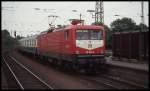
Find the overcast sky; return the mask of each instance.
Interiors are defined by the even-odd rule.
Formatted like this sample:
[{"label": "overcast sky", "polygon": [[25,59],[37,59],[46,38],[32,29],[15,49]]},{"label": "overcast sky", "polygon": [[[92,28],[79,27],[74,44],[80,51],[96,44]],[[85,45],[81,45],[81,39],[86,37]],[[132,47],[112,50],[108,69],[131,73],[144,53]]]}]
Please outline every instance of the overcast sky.
[{"label": "overcast sky", "polygon": [[[82,19],[86,20],[85,21],[85,24],[90,24],[95,21],[93,17],[92,19],[92,15],[86,10],[94,10],[95,8],[95,2],[85,2],[77,1],[65,2],[67,1],[59,2],[47,2],[49,1],[43,2],[24,2],[26,1],[18,2],[9,2],[3,1],[2,4],[2,29],[8,29],[11,34],[12,34],[15,29],[17,32],[17,34],[24,36],[34,34],[32,35],[37,34],[47,29],[48,27],[48,22],[49,22],[54,19],[52,18],[51,17],[49,21],[48,19],[48,15],[55,15],[59,16],[53,23],[57,25],[59,24],[64,25],[70,24],[69,19],[77,18],[79,19],[80,12],[82,15]],[[127,2],[120,1],[122,2],[114,1],[104,1],[104,23],[109,26],[110,26],[110,23],[118,18],[127,17],[132,18],[138,25],[141,21],[141,16],[140,18],[141,12],[141,3],[140,1],[134,2],[136,1],[125,1]],[[144,2],[144,16],[145,24],[148,25],[149,25],[149,14],[148,9],[149,7],[148,2]],[[77,10],[77,12],[73,12],[72,10]],[[116,14],[121,16],[113,16],[116,15]]]}]

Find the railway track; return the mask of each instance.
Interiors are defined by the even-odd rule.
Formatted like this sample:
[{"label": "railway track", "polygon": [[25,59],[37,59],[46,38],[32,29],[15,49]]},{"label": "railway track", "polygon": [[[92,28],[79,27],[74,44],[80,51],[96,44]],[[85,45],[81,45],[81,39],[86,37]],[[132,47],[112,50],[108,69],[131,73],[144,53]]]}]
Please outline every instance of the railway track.
[{"label": "railway track", "polygon": [[[76,74],[76,73],[74,74],[74,72],[73,73],[71,72],[71,74],[68,74],[76,77],[78,77],[82,79],[87,80],[89,83],[95,84],[96,86],[101,86],[102,87],[102,89],[119,89],[120,91],[121,89],[148,89],[148,86],[142,83],[139,80],[138,83],[134,82],[134,81],[130,81],[130,79],[132,80],[133,79],[134,80],[138,79],[141,80],[141,78],[145,77],[144,78],[148,76],[145,74],[145,72],[142,75],[141,72],[143,72],[143,71],[138,72],[137,70],[136,72],[133,71],[125,68],[119,68],[119,67],[111,67],[111,66],[106,67],[109,68],[108,74],[107,72],[105,72],[106,74],[101,74],[100,72],[99,75],[95,75],[95,76],[88,76],[87,75],[85,76],[86,75]],[[139,74],[139,76],[137,76],[134,74],[135,73],[137,72]],[[128,77],[127,79],[124,74],[126,74]],[[131,76],[134,76],[134,77],[131,77]],[[129,80],[128,78],[130,78]],[[68,72],[65,72],[68,73]],[[135,79],[132,78],[135,78]],[[57,67],[56,67],[57,68]],[[133,73],[134,72],[134,73]],[[125,78],[125,79],[124,79]],[[145,80],[145,79],[144,80]]]},{"label": "railway track", "polygon": [[[37,76],[23,65],[16,60],[16,59],[12,57],[7,55],[6,57],[6,55],[2,57],[4,62],[7,66],[7,67],[11,73],[13,75],[9,75],[9,76],[13,76],[14,78],[14,82],[15,80],[14,85],[15,83],[17,88],[15,89],[23,89],[21,90],[28,89],[48,89],[52,90],[54,88],[52,87],[45,82]],[[11,77],[7,77],[9,78]]]},{"label": "railway track", "polygon": [[113,86],[113,85],[103,81],[98,80],[93,77],[89,77],[85,76],[87,77],[83,76],[79,76],[79,78],[81,78],[93,83],[94,85],[95,83],[98,87],[98,85],[104,87],[101,89],[113,89],[114,90],[119,88]]},{"label": "railway track", "polygon": [[78,76],[83,79],[88,80],[88,81],[93,83],[104,87],[105,90],[105,88],[110,89],[116,89],[120,90],[124,89],[128,90],[129,89],[135,89],[133,90],[138,89],[147,89],[147,87],[136,84],[133,84],[123,80],[119,79],[116,78],[108,75],[100,75],[96,76]]},{"label": "railway track", "polygon": [[81,78],[82,78],[89,81],[93,82],[97,84],[102,85],[107,88],[110,89],[135,89],[133,90],[138,89],[146,89],[150,88],[148,86],[148,81],[147,77],[148,79],[147,75],[148,76],[147,72],[140,70],[131,69],[122,67],[115,67],[117,66],[109,67],[109,66],[103,70],[107,71],[105,72],[100,72],[96,75],[92,76],[94,75],[90,76],[81,76]]},{"label": "railway track", "polygon": [[120,77],[116,77],[109,75],[104,74],[100,76],[102,77],[106,77],[107,79],[114,80],[118,82],[122,83],[128,86],[129,87],[133,88],[134,89],[145,89],[149,88],[143,85],[132,82],[125,80],[121,79]]},{"label": "railway track", "polygon": [[[98,79],[98,76],[97,78],[93,77],[91,77],[79,74],[73,72],[73,74],[71,71],[70,75],[67,71],[66,74],[67,72],[70,76],[71,75],[76,78],[77,77],[78,77],[87,81],[90,83],[94,84],[98,86],[100,86],[101,89],[122,89],[120,88],[116,85],[113,84],[116,82],[112,81],[110,84],[110,80],[108,78],[104,78]],[[57,69],[60,71],[61,70],[65,72],[63,69]],[[120,84],[119,81],[118,83]],[[57,68],[57,67],[56,66],[56,68]],[[101,80],[102,79],[104,80]],[[122,88],[123,88],[123,87],[122,86]]]},{"label": "railway track", "polygon": [[[2,80],[2,84],[1,82],[2,86],[2,90],[13,89],[19,89],[18,83],[16,81],[13,75],[3,60],[2,58],[1,64],[2,62],[1,66],[2,64],[2,70],[1,68],[2,75],[2,79],[1,77]],[[9,81],[9,82],[8,83],[8,81]]]},{"label": "railway track", "polygon": [[116,66],[110,65],[106,66],[109,67],[109,68],[106,73],[107,76],[109,76],[109,78],[117,79],[125,83],[128,83],[138,87],[144,88],[148,88],[149,81],[147,80],[149,79],[148,76],[149,76],[147,71],[140,70],[128,68]]},{"label": "railway track", "polygon": [[[101,78],[106,79],[110,81],[110,84],[112,81],[112,85],[113,84],[117,87],[120,89],[146,89],[146,86],[145,86],[138,84],[130,82],[126,80],[121,79],[121,78],[108,75],[104,74],[100,75],[98,75],[100,76],[95,79],[99,78],[97,79]],[[118,87],[118,86],[119,86],[120,87]]]}]

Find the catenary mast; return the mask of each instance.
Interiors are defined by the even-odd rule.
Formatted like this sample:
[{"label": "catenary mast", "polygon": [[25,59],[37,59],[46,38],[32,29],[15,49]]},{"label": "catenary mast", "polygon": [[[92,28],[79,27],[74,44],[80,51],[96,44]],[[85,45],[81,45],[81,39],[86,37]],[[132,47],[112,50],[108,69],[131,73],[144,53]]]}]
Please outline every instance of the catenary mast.
[{"label": "catenary mast", "polygon": [[104,12],[103,1],[96,1],[95,10],[95,22],[100,22],[104,24]]}]

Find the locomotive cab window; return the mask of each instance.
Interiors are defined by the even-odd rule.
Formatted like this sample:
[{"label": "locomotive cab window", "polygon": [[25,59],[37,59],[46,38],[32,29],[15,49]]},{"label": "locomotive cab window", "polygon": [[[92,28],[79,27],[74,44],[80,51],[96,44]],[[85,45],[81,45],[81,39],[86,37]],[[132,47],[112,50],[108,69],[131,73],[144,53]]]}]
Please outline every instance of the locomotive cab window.
[{"label": "locomotive cab window", "polygon": [[79,40],[101,40],[102,38],[102,31],[98,30],[77,30],[76,33],[76,39]]},{"label": "locomotive cab window", "polygon": [[76,33],[76,39],[79,40],[88,40],[88,30],[77,30]]},{"label": "locomotive cab window", "polygon": [[91,40],[101,40],[102,38],[102,32],[100,31],[91,31],[90,37],[91,35]]}]

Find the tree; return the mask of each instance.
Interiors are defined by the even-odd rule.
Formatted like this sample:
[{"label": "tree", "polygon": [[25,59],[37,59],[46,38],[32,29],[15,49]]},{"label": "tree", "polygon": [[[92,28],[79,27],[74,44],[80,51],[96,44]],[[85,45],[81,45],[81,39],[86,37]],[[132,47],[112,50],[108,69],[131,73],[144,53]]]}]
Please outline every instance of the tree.
[{"label": "tree", "polygon": [[120,31],[118,32],[127,31],[131,31],[135,30],[136,24],[131,18],[129,18],[125,17],[121,19],[118,19],[112,22],[111,25],[110,25],[113,31]]},{"label": "tree", "polygon": [[17,40],[11,37],[9,32],[7,32],[9,31],[5,29],[3,30],[2,31],[2,53],[8,52],[9,51],[17,44]]},{"label": "tree", "polygon": [[104,29],[106,36],[106,47],[107,49],[111,49],[112,47],[112,32],[110,28],[106,25],[104,25]]},{"label": "tree", "polygon": [[[136,24],[135,31],[141,31],[139,30],[146,31],[148,30],[148,26],[144,24],[140,23],[141,24],[137,25]],[[142,28],[143,28],[143,29],[142,30]]]},{"label": "tree", "polygon": [[5,37],[10,36],[10,32],[9,34],[8,30],[4,29],[3,31],[2,29],[2,37]]},{"label": "tree", "polygon": [[19,35],[17,35],[16,38],[18,40],[23,38],[25,38]]}]

